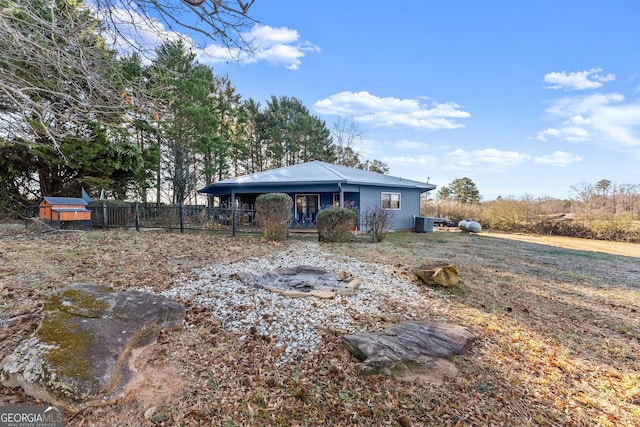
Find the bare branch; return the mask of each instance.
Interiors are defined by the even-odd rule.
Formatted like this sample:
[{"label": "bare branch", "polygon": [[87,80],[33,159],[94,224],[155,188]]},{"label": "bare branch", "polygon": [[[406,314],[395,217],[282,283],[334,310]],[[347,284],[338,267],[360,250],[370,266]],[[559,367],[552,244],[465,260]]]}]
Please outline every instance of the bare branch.
[{"label": "bare branch", "polygon": [[145,88],[127,80],[122,74],[112,52],[107,49],[103,38],[110,34],[135,45],[133,50],[142,54],[143,47],[137,45],[131,33],[139,31],[151,39],[147,48],[153,50],[158,47],[158,32],[171,31],[174,39],[180,38],[180,30],[200,34],[225,46],[232,52],[250,51],[250,41],[244,38],[248,28],[254,21],[246,15],[254,1],[230,0],[206,0],[198,6],[170,0],[96,0],[92,9],[62,0],[46,2],[14,2],[10,0],[0,0],[0,121],[0,139],[28,142],[40,135],[56,147],[59,139],[69,136],[78,136],[84,124],[94,121],[121,120],[124,113],[132,108],[132,93],[140,109],[150,104]]},{"label": "bare branch", "polygon": [[[96,0],[95,4],[100,13],[109,22],[105,23],[113,33],[122,35],[126,41],[126,33],[123,28],[129,31],[147,31],[151,29],[176,34],[187,32],[197,35],[203,36],[204,40],[199,47],[213,41],[222,45],[231,50],[252,51],[251,40],[247,40],[244,36],[255,22],[247,13],[255,0],[245,2],[238,0],[185,0],[178,2],[167,0]],[[163,28],[158,28],[158,23],[162,23]]]},{"label": "bare branch", "polygon": [[[47,16],[31,2],[27,2],[17,10],[0,9],[0,47],[3,53],[0,63],[0,97],[11,106],[10,110],[21,114],[24,121],[34,123],[42,131],[50,131],[54,128],[45,124],[50,120],[71,120],[75,117],[97,116],[122,111],[123,103],[113,85],[113,76],[118,73],[111,54],[99,46],[97,37],[87,22],[83,22],[81,14],[69,7],[51,8]],[[64,126],[58,126],[56,132],[63,130]],[[58,134],[54,141],[63,135]],[[10,133],[6,128],[3,133]]]}]

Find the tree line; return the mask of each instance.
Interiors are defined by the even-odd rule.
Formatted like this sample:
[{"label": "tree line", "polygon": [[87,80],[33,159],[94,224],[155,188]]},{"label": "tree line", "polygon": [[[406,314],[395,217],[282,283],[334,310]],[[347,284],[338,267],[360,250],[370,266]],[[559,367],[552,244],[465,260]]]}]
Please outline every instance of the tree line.
[{"label": "tree line", "polygon": [[513,232],[517,231],[631,242],[640,242],[640,185],[630,184],[617,184],[604,178],[594,183],[585,182],[573,185],[569,189],[569,198],[562,199],[526,194],[520,198],[510,197],[500,197],[490,201],[482,201],[479,190],[471,179],[465,177],[456,179],[446,186],[441,187],[433,199],[426,197],[422,204],[422,214],[435,217],[446,217],[456,221],[469,218],[480,222],[485,229]]},{"label": "tree line", "polygon": [[[313,160],[319,160],[362,168],[366,166],[354,147],[363,134],[353,121],[338,119],[331,129],[295,97],[273,96],[263,105],[252,99],[243,100],[228,77],[216,75],[210,67],[199,63],[194,52],[181,40],[168,41],[158,47],[151,61],[137,53],[123,56],[108,48],[101,34],[103,23],[80,2],[38,0],[18,6],[7,0],[0,0],[0,70],[3,76],[0,86],[0,191],[5,209],[34,202],[44,196],[79,196],[83,188],[93,197],[103,192],[116,199],[179,203],[193,200],[198,188],[223,179]],[[389,167],[374,159],[370,170],[386,173]]]}]

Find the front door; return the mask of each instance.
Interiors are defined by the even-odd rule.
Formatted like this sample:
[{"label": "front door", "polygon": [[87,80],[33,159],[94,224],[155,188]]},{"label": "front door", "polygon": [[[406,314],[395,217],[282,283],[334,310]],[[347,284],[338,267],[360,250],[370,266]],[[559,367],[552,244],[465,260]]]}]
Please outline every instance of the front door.
[{"label": "front door", "polygon": [[317,213],[319,209],[319,194],[296,194],[296,219],[301,222],[315,223]]}]

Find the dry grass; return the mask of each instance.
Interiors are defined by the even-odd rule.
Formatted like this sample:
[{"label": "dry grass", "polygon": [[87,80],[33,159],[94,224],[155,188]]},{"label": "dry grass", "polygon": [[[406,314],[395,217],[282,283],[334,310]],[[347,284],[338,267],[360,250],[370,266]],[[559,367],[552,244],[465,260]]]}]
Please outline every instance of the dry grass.
[{"label": "dry grass", "polygon": [[[437,233],[430,234],[392,233],[381,243],[326,244],[336,257],[352,256],[394,266],[397,275],[410,275],[410,269],[426,261],[447,261],[457,264],[462,282],[444,298],[424,307],[417,318],[447,320],[470,326],[481,336],[468,354],[454,359],[461,374],[437,387],[415,381],[355,376],[355,362],[340,345],[340,334],[327,330],[321,354],[277,367],[278,355],[269,341],[256,336],[241,342],[221,330],[219,322],[206,311],[187,302],[187,327],[163,333],[157,343],[145,349],[136,366],[149,379],[125,400],[68,416],[66,426],[218,425],[354,425],[449,426],[462,425],[573,425],[640,426],[640,255],[629,252],[624,256],[597,251],[591,240],[567,250],[545,240],[531,242],[506,239],[487,234]],[[90,280],[122,289],[148,285],[158,290],[170,287],[176,278],[190,277],[197,268],[215,262],[240,262],[246,257],[269,253],[289,244],[265,242],[253,237],[230,237],[218,235],[119,231],[42,235],[6,225],[0,228],[0,320],[23,315],[0,331],[0,358],[37,326],[37,313],[45,298],[59,288],[75,282]],[[20,391],[0,388],[0,405],[37,403]],[[390,319],[362,317],[363,325],[380,325]],[[434,314],[432,306],[448,309],[446,319]]]},{"label": "dry grass", "polygon": [[571,237],[544,235],[535,235],[515,233],[482,232],[482,236],[498,238],[503,238],[569,249],[574,249],[583,251],[598,252],[640,258],[640,244],[621,242],[597,240],[591,240]]}]

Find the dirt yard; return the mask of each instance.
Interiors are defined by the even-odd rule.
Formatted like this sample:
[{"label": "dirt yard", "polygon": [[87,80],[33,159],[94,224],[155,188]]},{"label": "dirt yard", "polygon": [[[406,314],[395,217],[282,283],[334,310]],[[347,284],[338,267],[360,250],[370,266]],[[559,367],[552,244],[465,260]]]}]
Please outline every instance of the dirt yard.
[{"label": "dirt yard", "polygon": [[[424,305],[415,313],[381,300],[388,313],[360,316],[360,330],[377,330],[406,318],[455,322],[472,328],[479,336],[468,354],[454,358],[459,376],[436,386],[416,380],[356,376],[356,362],[341,345],[342,331],[326,329],[318,352],[280,366],[273,343],[259,337],[243,340],[225,330],[211,311],[185,299],[188,314],[184,327],[161,334],[157,343],[145,348],[136,361],[136,369],[144,374],[123,400],[66,415],[65,426],[206,426],[210,425],[301,426],[501,426],[640,426],[640,246],[545,237],[439,232],[426,234],[391,233],[383,243],[321,244],[321,249],[337,259],[354,258],[391,267],[397,278],[414,280],[410,270],[426,261],[446,261],[457,264],[462,282],[453,289],[428,290],[414,284],[424,296]],[[256,237],[156,232],[103,231],[50,234],[27,231],[19,224],[0,224],[0,359],[38,326],[38,313],[48,295],[71,283],[94,281],[120,289],[147,287],[159,292],[196,277],[199,269],[215,263],[236,263],[286,250],[293,242],[319,246],[315,236],[295,236],[283,243],[267,243]],[[0,405],[42,405],[17,389],[0,388]]]}]

